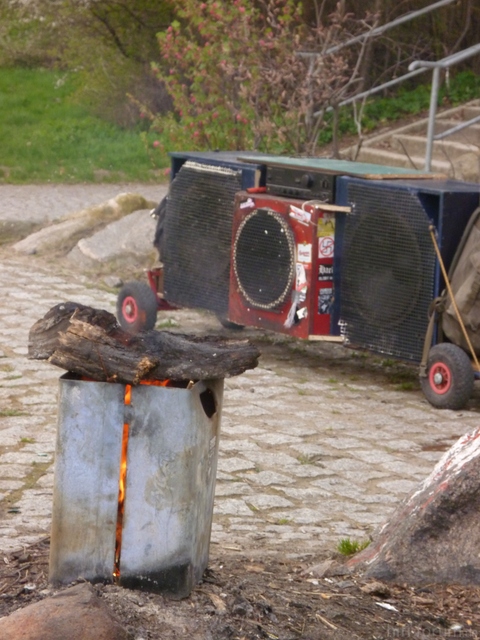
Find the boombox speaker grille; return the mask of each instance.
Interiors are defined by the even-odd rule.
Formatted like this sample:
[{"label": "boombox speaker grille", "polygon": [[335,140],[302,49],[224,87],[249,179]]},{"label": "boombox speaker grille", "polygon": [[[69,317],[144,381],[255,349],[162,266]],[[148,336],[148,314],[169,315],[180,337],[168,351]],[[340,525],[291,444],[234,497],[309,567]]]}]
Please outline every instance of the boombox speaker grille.
[{"label": "boombox speaker grille", "polygon": [[181,306],[204,308],[226,316],[228,310],[231,240],[235,193],[241,190],[241,171],[219,166],[186,161],[170,185],[165,224],[165,255],[164,290],[166,298],[171,302]]},{"label": "boombox speaker grille", "polygon": [[342,316],[346,337],[352,345],[407,359],[420,360],[428,321],[428,308],[433,296],[434,286],[435,256],[429,230],[429,219],[417,194],[409,190],[397,188],[381,188],[370,185],[350,184],[348,192],[349,201],[355,203],[353,214],[347,218],[341,278],[342,296]]},{"label": "boombox speaker grille", "polygon": [[293,234],[287,222],[279,213],[267,208],[259,208],[247,215],[240,224],[236,233],[233,249],[233,265],[238,287],[246,300],[253,307],[272,311],[284,302],[291,291],[295,270],[295,243]]}]

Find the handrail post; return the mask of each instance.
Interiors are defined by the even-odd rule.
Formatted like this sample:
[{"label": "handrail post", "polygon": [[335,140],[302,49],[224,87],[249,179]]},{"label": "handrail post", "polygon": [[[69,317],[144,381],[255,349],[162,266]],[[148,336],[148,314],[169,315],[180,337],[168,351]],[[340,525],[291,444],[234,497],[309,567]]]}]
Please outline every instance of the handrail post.
[{"label": "handrail post", "polygon": [[431,171],[435,127],[435,123],[438,99],[440,79],[440,66],[435,66],[433,70],[429,115],[426,150],[424,171],[429,172]]}]

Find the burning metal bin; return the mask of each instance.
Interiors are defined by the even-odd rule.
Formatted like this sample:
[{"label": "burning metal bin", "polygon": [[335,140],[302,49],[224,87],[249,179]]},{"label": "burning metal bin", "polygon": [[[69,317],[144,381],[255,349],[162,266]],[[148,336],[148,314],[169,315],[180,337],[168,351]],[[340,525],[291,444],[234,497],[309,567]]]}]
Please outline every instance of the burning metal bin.
[{"label": "burning metal bin", "polygon": [[[120,384],[84,381],[69,374],[60,377],[59,414],[56,453],[49,579],[53,584],[64,584],[80,578],[92,581],[113,581],[115,572],[119,585],[151,591],[167,592],[178,597],[188,596],[196,582],[200,580],[208,562],[216,473],[223,380],[200,381],[185,388]],[[125,496],[122,515],[119,508],[119,479],[121,475],[122,435],[128,431]]]}]

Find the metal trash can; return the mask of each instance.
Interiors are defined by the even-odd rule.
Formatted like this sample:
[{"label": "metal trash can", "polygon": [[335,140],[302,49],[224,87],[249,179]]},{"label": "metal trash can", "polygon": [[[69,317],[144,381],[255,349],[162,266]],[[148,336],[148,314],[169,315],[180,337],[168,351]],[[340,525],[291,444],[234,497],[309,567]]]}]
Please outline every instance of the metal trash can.
[{"label": "metal trash can", "polygon": [[[212,380],[190,383],[189,387],[140,385],[131,387],[131,397],[126,401],[127,385],[82,380],[70,374],[60,377],[60,390],[55,469],[49,579],[54,584],[66,584],[80,578],[93,582],[113,580],[117,569],[116,581],[122,586],[186,597],[201,578],[208,564],[223,393],[223,380]],[[116,564],[119,517],[119,479],[121,475],[122,441],[128,425],[125,492],[121,523],[121,546],[118,568]]]}]

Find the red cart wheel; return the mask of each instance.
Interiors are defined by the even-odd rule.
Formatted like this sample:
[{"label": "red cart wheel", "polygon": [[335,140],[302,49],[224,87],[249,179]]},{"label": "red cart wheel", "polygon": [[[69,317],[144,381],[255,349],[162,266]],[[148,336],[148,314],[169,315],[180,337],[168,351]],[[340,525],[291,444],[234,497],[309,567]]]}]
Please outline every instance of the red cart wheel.
[{"label": "red cart wheel", "polygon": [[462,349],[452,343],[442,343],[433,347],[430,351],[428,359],[426,377],[421,377],[421,387],[428,401],[436,408],[458,410],[464,407],[472,395],[474,382],[474,376],[470,359]]},{"label": "red cart wheel", "polygon": [[140,331],[153,329],[156,322],[158,304],[156,296],[148,284],[141,282],[133,281],[124,285],[120,291],[117,300],[117,318],[122,328],[132,333],[136,333]]}]

